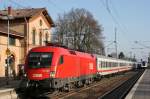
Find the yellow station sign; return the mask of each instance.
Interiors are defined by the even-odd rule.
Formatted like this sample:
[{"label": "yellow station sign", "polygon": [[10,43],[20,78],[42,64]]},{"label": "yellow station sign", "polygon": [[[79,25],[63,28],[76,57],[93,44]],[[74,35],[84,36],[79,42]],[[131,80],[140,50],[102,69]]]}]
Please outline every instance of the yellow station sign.
[{"label": "yellow station sign", "polygon": [[6,50],[6,55],[10,55],[11,53],[10,49],[8,47]]}]

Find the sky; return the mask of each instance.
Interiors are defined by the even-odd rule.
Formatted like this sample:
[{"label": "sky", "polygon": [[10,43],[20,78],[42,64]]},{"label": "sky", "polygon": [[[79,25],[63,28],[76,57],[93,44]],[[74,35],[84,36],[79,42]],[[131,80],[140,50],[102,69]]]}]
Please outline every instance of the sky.
[{"label": "sky", "polygon": [[47,8],[48,11],[53,20],[56,21],[58,17],[58,14],[63,14],[64,12],[68,12],[73,8],[84,8],[89,11],[91,12],[94,17],[104,29],[103,34],[104,38],[106,39],[103,39],[105,46],[105,50],[106,54],[108,54],[115,51],[115,49],[114,44],[110,44],[114,41],[115,37],[115,28],[117,29],[116,33],[117,35],[117,39],[118,53],[122,51],[123,52],[124,52],[126,56],[130,57],[136,56],[136,58],[147,58],[147,57],[150,52],[150,8],[149,3],[150,5],[150,0],[0,0],[0,9],[3,9],[8,7],[6,6],[11,6],[14,8],[38,8],[43,7]]}]

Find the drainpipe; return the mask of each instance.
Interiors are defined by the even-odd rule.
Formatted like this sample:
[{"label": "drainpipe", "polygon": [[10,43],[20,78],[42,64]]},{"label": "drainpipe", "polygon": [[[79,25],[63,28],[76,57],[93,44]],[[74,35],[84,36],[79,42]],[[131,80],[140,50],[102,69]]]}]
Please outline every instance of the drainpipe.
[{"label": "drainpipe", "polygon": [[29,24],[27,19],[24,14],[25,26],[24,30],[25,28],[24,35],[25,39],[24,40],[24,47],[23,45],[24,49],[24,59],[25,59],[28,49],[28,45],[29,41],[28,43],[29,37],[28,38],[29,30]]}]

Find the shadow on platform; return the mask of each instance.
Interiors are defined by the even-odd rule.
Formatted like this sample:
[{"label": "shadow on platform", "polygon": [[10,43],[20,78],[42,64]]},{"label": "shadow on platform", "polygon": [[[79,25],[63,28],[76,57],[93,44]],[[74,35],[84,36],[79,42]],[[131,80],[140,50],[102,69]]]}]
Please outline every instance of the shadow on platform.
[{"label": "shadow on platform", "polygon": [[9,77],[0,77],[0,89],[7,88],[17,88],[21,80],[19,79],[15,79],[11,77],[7,78]]}]

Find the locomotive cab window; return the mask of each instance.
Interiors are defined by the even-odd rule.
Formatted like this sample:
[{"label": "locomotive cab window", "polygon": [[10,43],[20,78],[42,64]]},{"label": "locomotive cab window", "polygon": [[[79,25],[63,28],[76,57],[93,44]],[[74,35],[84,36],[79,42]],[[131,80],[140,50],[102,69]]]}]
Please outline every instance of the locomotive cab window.
[{"label": "locomotive cab window", "polygon": [[47,68],[51,66],[53,53],[47,52],[31,52],[28,57],[28,64],[30,68]]},{"label": "locomotive cab window", "polygon": [[59,60],[59,64],[63,64],[64,60],[63,56],[60,56]]}]

